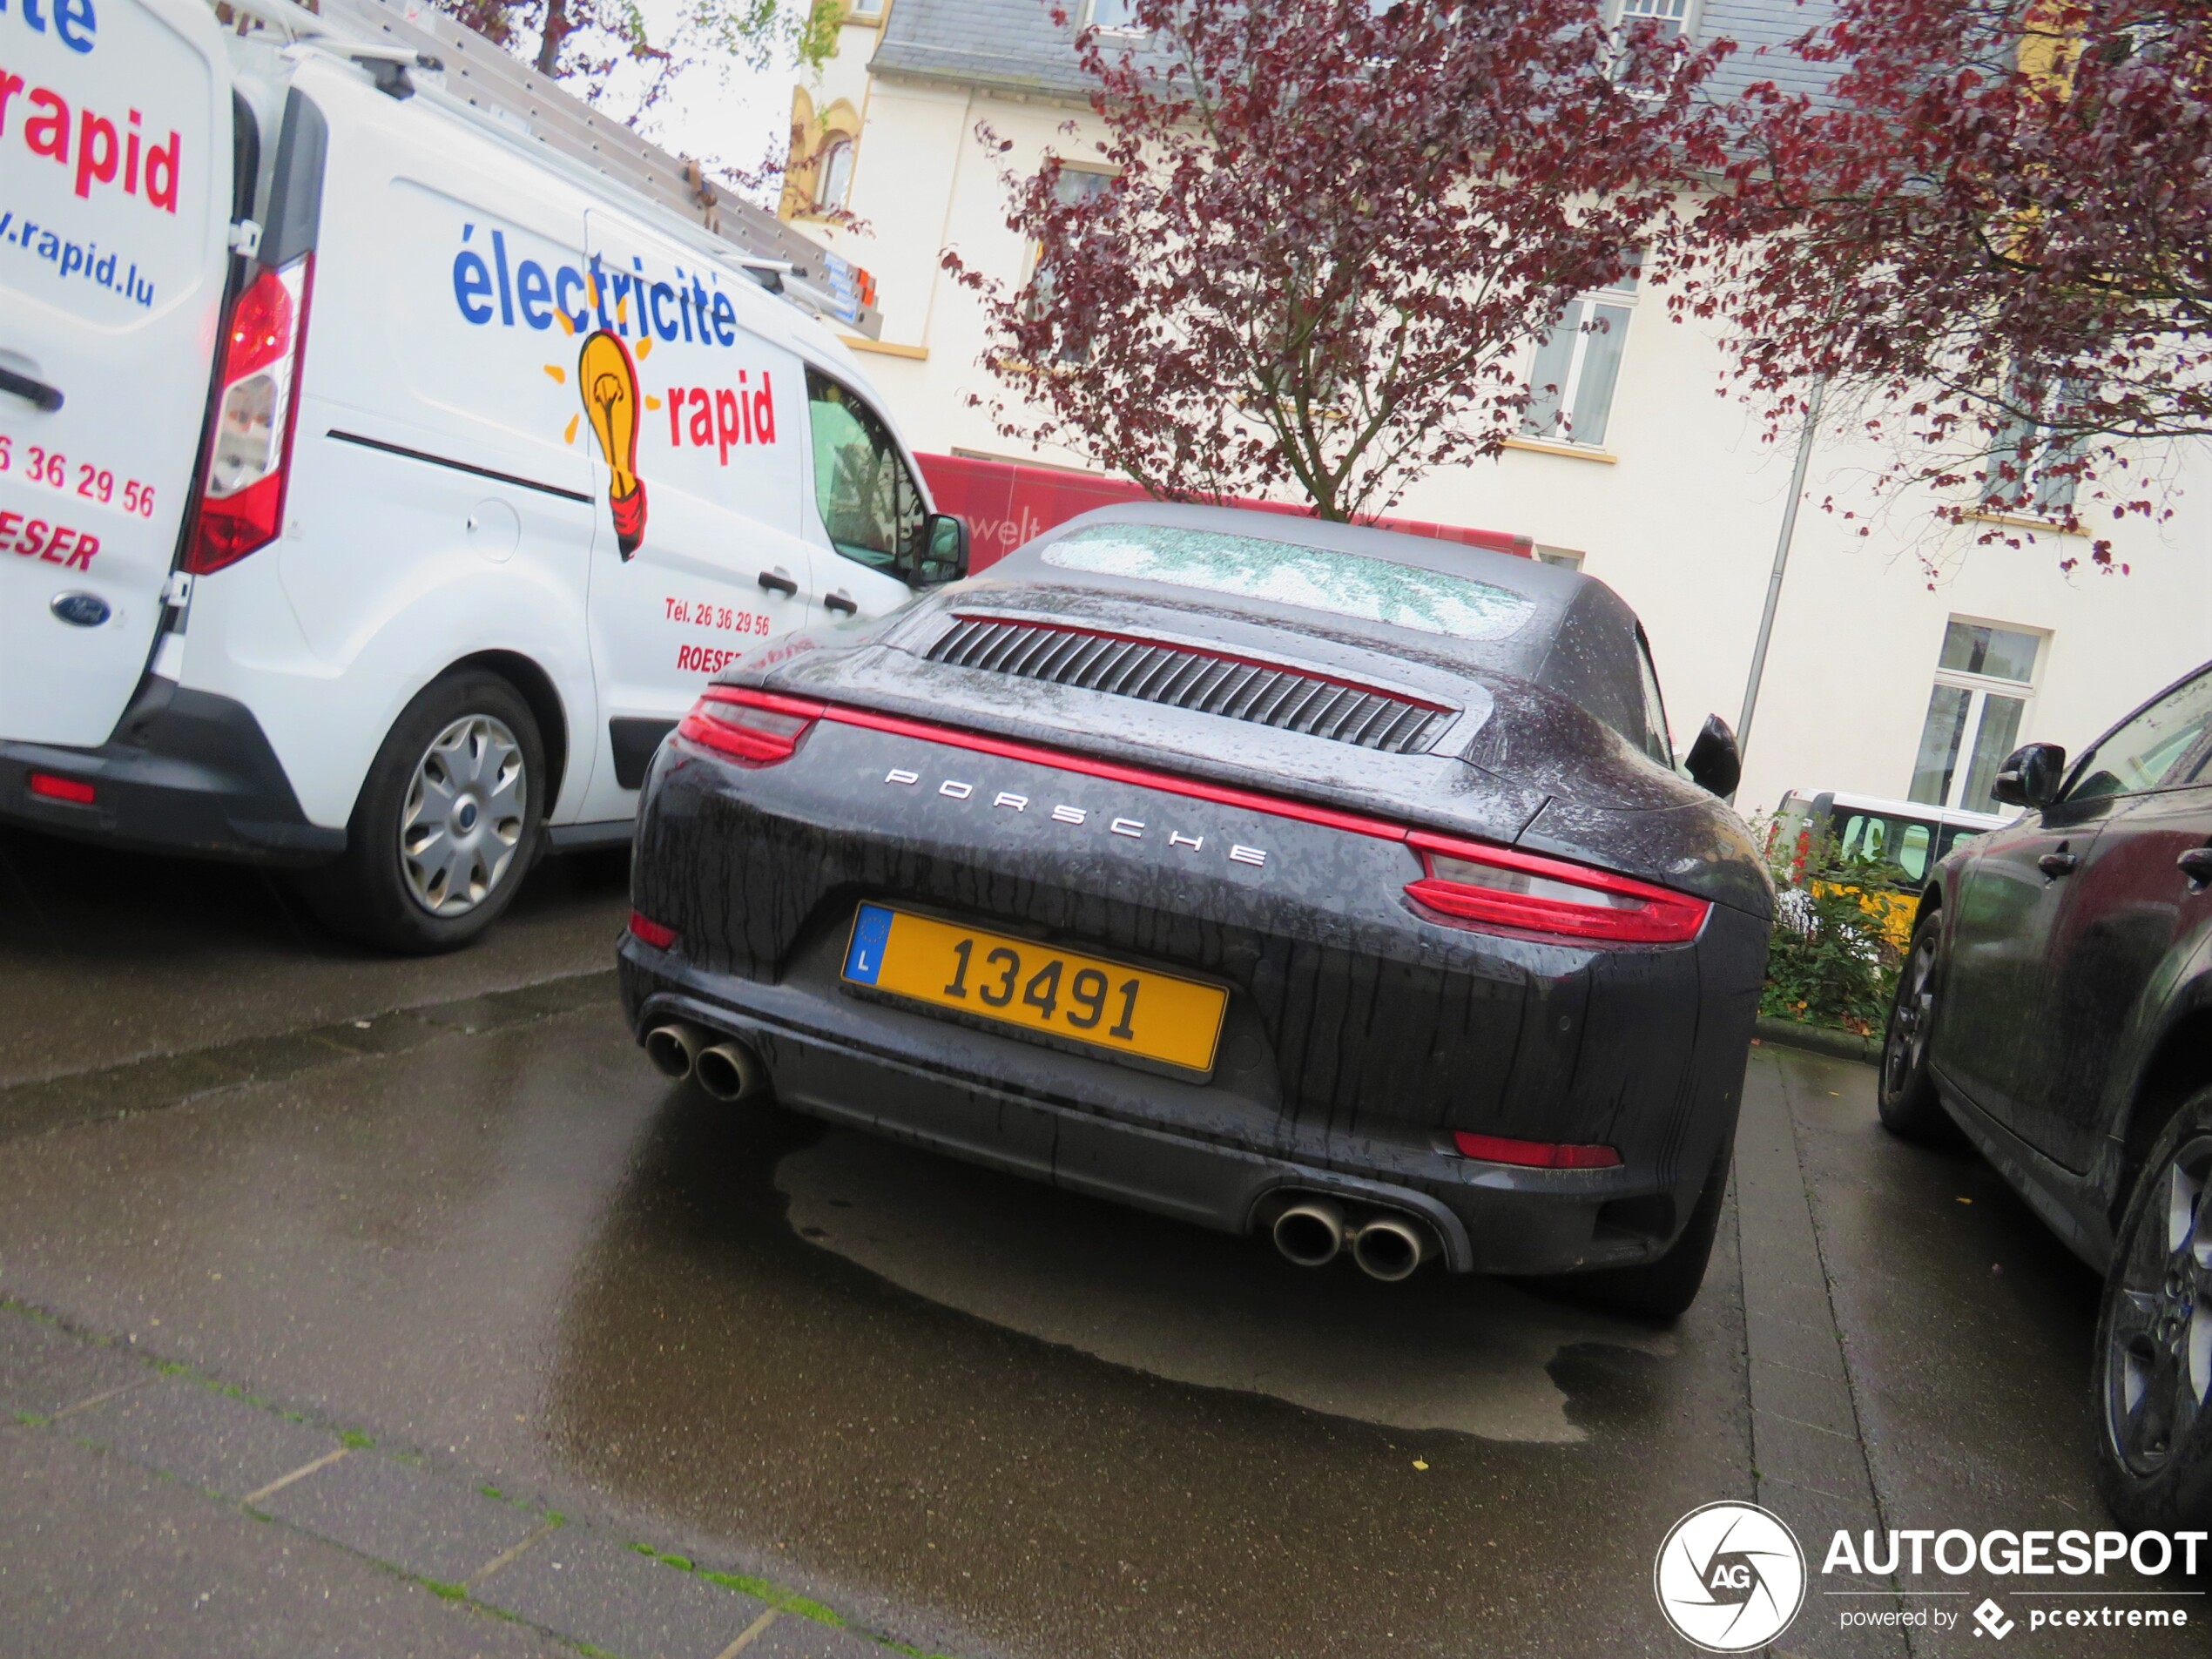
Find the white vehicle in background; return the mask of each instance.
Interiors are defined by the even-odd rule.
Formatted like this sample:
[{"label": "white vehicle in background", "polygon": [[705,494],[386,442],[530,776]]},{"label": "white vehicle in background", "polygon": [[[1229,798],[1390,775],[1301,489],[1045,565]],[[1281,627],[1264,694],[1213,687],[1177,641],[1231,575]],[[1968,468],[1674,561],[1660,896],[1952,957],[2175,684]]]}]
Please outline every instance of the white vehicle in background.
[{"label": "white vehicle in background", "polygon": [[278,0],[239,0],[228,30],[198,0],[42,0],[0,15],[0,818],[84,839],[291,866],[318,912],[353,935],[408,951],[464,944],[496,917],[541,850],[626,841],[644,770],[660,738],[731,658],[806,624],[876,615],[966,567],[965,527],[933,512],[909,449],[877,411],[864,374],[819,315],[867,330],[867,278],[577,104],[448,20],[367,0],[327,0],[319,16]]}]

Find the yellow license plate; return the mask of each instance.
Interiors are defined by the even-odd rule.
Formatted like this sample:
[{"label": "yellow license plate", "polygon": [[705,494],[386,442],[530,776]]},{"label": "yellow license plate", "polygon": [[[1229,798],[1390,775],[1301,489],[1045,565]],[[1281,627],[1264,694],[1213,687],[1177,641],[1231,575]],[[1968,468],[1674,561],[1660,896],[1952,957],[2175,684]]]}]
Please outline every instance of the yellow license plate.
[{"label": "yellow license plate", "polygon": [[1211,1071],[1227,1000],[1223,988],[869,903],[858,909],[841,975],[846,982],[938,1007],[1196,1071]]}]

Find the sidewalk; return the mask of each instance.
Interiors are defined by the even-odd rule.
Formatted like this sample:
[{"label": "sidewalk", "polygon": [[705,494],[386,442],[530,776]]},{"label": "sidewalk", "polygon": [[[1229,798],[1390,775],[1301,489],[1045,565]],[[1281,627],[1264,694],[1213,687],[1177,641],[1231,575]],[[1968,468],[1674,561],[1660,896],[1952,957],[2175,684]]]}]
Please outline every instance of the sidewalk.
[{"label": "sidewalk", "polygon": [[13,1303],[0,1306],[0,1656],[522,1656],[577,1652],[633,1659],[888,1659],[897,1648],[848,1627],[832,1611],[765,1581],[718,1573],[595,1524],[513,1499],[489,1483],[216,1385],[189,1371],[67,1329]]}]

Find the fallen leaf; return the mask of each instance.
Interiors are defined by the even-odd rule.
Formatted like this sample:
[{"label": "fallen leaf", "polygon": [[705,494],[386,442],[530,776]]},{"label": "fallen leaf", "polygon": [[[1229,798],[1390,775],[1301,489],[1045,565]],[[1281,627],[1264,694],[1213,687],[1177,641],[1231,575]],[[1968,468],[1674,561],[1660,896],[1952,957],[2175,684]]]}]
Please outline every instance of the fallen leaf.
[{"label": "fallen leaf", "polygon": [[1424,1460],[1417,1458],[1413,1460],[1413,1467],[1418,1471],[1426,1471],[1430,1466]]}]

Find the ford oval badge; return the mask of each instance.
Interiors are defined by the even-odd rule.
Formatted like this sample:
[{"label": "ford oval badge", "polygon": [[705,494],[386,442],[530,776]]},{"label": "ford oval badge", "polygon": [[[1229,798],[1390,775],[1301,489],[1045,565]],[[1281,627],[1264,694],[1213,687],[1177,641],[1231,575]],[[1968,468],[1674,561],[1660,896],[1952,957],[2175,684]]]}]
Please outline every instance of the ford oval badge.
[{"label": "ford oval badge", "polygon": [[50,609],[57,618],[74,626],[89,628],[99,626],[110,618],[111,611],[108,604],[97,595],[82,591],[59,593],[51,601]]}]

